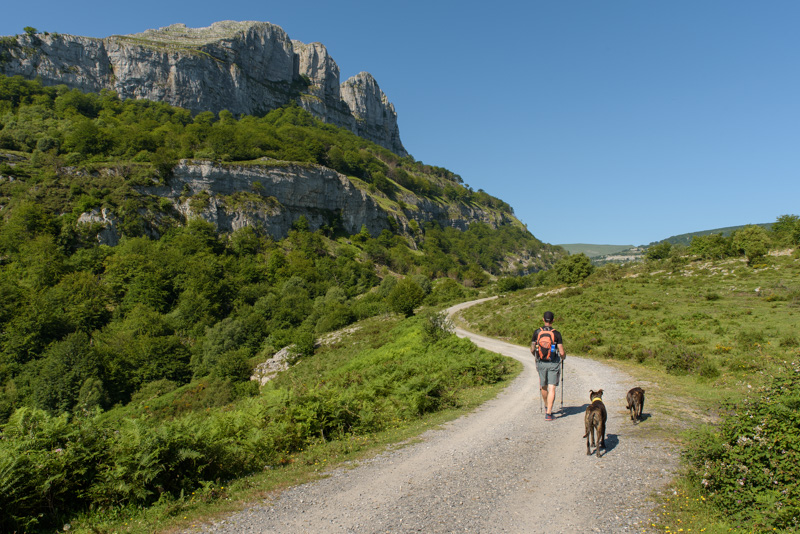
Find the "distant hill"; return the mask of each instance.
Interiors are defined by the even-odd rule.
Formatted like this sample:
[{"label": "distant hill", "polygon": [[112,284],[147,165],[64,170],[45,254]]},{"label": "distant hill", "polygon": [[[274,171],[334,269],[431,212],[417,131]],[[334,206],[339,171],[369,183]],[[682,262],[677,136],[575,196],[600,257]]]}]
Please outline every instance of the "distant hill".
[{"label": "distant hill", "polygon": [[[666,241],[674,245],[688,246],[694,236],[700,236],[720,233],[724,236],[728,236],[737,230],[745,227],[747,225],[741,225],[676,235],[638,247],[631,245],[619,245],[575,244],[562,244],[556,245],[565,249],[570,255],[583,253],[590,258],[593,264],[598,265],[609,263],[625,263],[642,259],[647,247]],[[773,223],[760,223],[756,224],[769,230]]]},{"label": "distant hill", "polygon": [[569,252],[569,254],[578,254],[582,253],[590,258],[609,255],[628,250],[634,247],[633,245],[607,245],[585,244],[559,244],[557,245],[563,248]]},{"label": "distant hill", "polygon": [[[673,236],[662,240],[651,242],[648,246],[654,245],[663,241],[666,241],[674,245],[684,245],[688,246],[694,236],[700,236],[720,233],[724,236],[728,236],[737,230],[750,225],[740,225],[728,227],[683,234]],[[755,223],[755,225],[763,227],[768,230],[772,227],[772,223]],[[566,248],[568,246],[562,245]]]}]

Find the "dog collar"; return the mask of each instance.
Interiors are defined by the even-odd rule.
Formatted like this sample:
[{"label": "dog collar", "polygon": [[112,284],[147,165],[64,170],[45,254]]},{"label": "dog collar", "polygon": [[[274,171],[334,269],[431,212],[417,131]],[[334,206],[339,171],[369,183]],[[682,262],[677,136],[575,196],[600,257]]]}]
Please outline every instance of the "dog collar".
[{"label": "dog collar", "polygon": [[602,398],[598,397],[592,400],[592,402],[602,401]]}]

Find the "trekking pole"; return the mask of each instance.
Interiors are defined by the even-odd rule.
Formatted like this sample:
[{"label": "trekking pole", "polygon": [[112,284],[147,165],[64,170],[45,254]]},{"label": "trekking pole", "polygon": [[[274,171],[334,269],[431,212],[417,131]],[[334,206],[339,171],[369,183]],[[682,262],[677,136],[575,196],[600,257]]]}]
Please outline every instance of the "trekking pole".
[{"label": "trekking pole", "polygon": [[563,411],[563,404],[564,384],[564,360],[562,357],[561,362],[561,408]]}]

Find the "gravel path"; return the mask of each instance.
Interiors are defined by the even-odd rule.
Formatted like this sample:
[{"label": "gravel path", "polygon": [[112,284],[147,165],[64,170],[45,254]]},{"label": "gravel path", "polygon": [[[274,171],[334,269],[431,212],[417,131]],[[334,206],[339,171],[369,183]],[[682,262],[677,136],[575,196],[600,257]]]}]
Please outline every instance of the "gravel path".
[{"label": "gravel path", "polygon": [[[579,533],[594,532],[615,533],[642,532],[652,514],[650,496],[665,486],[677,465],[678,452],[663,443],[652,442],[646,438],[647,420],[634,426],[625,407],[625,393],[636,384],[614,369],[595,361],[569,355],[565,362],[564,405],[554,422],[546,422],[539,406],[538,375],[528,349],[457,329],[457,335],[470,337],[477,345],[515,358],[524,363],[524,371],[501,394],[472,413],[424,434],[421,441],[362,462],[357,468],[331,470],[330,477],[288,489],[271,502],[257,503],[234,515],[190,532],[245,533],[457,533]],[[583,417],[590,389],[602,388],[609,415],[606,441],[608,449],[603,457],[586,456]],[[466,303],[451,308],[451,314],[471,304]],[[646,404],[644,414],[658,417]],[[560,406],[561,390],[557,391],[556,407]],[[565,346],[569,351],[569,338],[565,335]]]}]

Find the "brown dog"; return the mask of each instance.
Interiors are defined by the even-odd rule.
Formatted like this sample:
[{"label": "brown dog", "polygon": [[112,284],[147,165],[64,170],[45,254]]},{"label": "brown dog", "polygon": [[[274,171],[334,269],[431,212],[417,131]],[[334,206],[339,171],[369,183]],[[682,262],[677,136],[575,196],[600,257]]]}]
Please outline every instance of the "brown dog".
[{"label": "brown dog", "polygon": [[635,423],[641,419],[645,396],[645,391],[639,387],[633,387],[627,394],[627,407],[630,411],[631,416],[631,420]]},{"label": "brown dog", "polygon": [[[586,443],[587,449],[587,455],[591,455],[590,439],[591,441],[591,446],[594,447],[599,458],[599,448],[606,449],[605,440],[605,429],[607,418],[607,411],[602,401],[603,389],[596,391],[590,390],[590,405],[586,408],[585,417],[585,429],[586,433],[583,437],[587,439]],[[597,439],[595,441],[595,430]]]}]

